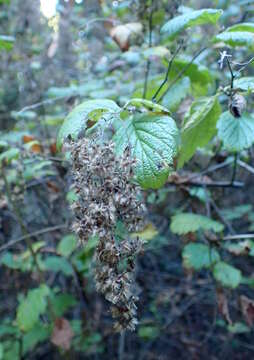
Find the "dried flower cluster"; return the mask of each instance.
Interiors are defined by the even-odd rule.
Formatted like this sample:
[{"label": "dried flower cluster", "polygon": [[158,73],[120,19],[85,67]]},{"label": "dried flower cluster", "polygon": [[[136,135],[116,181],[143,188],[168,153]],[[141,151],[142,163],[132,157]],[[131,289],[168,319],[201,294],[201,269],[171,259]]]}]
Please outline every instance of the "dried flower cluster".
[{"label": "dried flower cluster", "polygon": [[142,247],[142,243],[138,237],[133,239],[128,237],[122,241],[116,240],[115,231],[117,220],[122,221],[129,232],[138,231],[143,224],[144,206],[139,198],[140,192],[136,184],[132,183],[134,161],[130,158],[130,153],[127,149],[121,157],[117,157],[114,152],[114,146],[112,142],[100,145],[89,139],[82,139],[71,145],[72,152],[73,172],[75,189],[78,195],[78,199],[72,206],[76,219],[73,227],[81,242],[85,245],[89,237],[97,235],[99,239],[96,251],[97,266],[95,279],[97,289],[105,295],[106,299],[112,303],[112,314],[116,321],[116,330],[129,329],[134,331],[136,323],[136,307],[135,303],[137,299],[133,294],[133,281],[134,261],[135,257]]}]

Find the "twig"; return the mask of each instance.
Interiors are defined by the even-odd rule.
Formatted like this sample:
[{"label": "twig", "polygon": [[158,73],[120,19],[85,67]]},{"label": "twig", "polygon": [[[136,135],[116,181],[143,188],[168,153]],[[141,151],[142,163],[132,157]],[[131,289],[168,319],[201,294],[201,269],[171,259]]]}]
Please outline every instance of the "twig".
[{"label": "twig", "polygon": [[222,241],[223,240],[232,240],[247,239],[254,239],[254,234],[237,234],[235,235],[230,235],[223,237]]},{"label": "twig", "polygon": [[242,68],[237,71],[239,72],[243,71],[246,67],[254,61],[254,57],[253,56],[250,60],[244,63],[239,63],[232,61],[233,66],[234,65],[241,66]]},{"label": "twig", "polygon": [[188,178],[188,181],[192,180],[196,178],[207,174],[223,168],[228,166],[229,165],[233,162],[233,159],[226,159],[223,163],[214,165],[207,168],[200,172],[201,173],[194,174]]},{"label": "twig", "polygon": [[231,82],[230,87],[232,91],[234,86],[235,73],[234,75],[233,70],[230,62],[228,58],[228,55],[226,58],[227,63],[231,76]]},{"label": "twig", "polygon": [[126,335],[125,331],[122,331],[120,334],[119,340],[118,355],[118,360],[124,360],[124,355],[125,339],[125,333]]},{"label": "twig", "polygon": [[175,58],[179,52],[182,46],[182,44],[180,44],[178,48],[177,48],[175,52],[172,56],[169,62],[167,70],[166,75],[163,81],[159,87],[156,91],[152,98],[152,101],[156,101],[156,98],[163,87],[167,82],[168,80],[172,65],[173,62]]},{"label": "twig", "polygon": [[70,97],[70,95],[66,96],[62,96],[51,99],[49,99],[30,105],[26,106],[17,112],[17,116],[18,115],[28,110],[34,109],[44,105],[47,104],[53,103],[59,100]]},{"label": "twig", "polygon": [[35,236],[41,235],[46,233],[55,231],[67,227],[67,224],[60,224],[62,225],[58,225],[50,227],[49,227],[36,231],[35,232],[26,234],[22,236],[17,239],[13,240],[6,244],[0,247],[0,252],[5,250],[22,241]]},{"label": "twig", "polygon": [[166,94],[170,89],[182,76],[188,69],[198,57],[201,53],[207,49],[207,47],[204,47],[195,54],[191,60],[178,74],[173,80],[167,89],[162,95],[159,99],[158,102],[159,102],[163,99]]},{"label": "twig", "polygon": [[[151,62],[149,58],[148,58],[146,66],[145,79],[144,87],[143,92],[143,99],[147,98],[146,97],[148,81],[150,70]],[[153,11],[153,2],[152,0],[150,13],[149,20],[149,49],[152,45],[152,29]]]},{"label": "twig", "polygon": [[173,183],[175,182],[168,183],[168,185],[174,185],[179,186],[186,185],[198,187],[202,187],[204,186],[214,188],[212,187],[217,188],[219,187],[224,188],[240,188],[244,187],[245,184],[241,182],[236,181],[232,182],[234,183],[225,181],[211,182],[210,183],[198,181],[190,181],[186,180],[188,181],[184,181],[177,183]]},{"label": "twig", "polygon": [[252,174],[254,174],[254,168],[244,162],[240,160],[237,160],[237,162],[239,165],[240,166],[248,171]]},{"label": "twig", "polygon": [[237,166],[237,161],[238,155],[237,152],[234,156],[233,171],[231,180],[231,184],[233,184],[235,180],[236,176]]},{"label": "twig", "polygon": [[231,234],[235,234],[235,231],[231,224],[229,223],[227,219],[225,219],[225,218],[221,212],[221,211],[217,206],[213,199],[211,197],[210,202],[213,208],[221,220],[227,227],[228,229]]}]

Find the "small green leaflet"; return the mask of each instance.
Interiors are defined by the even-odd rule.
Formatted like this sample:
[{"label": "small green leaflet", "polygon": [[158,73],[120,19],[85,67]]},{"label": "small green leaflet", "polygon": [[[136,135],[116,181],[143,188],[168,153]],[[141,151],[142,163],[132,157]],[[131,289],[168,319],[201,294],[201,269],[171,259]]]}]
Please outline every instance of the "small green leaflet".
[{"label": "small green leaflet", "polygon": [[236,24],[226,29],[227,32],[250,32],[254,33],[254,23],[239,23],[237,24]]},{"label": "small green leaflet", "polygon": [[223,143],[225,148],[230,151],[235,152],[239,152],[245,149],[250,147],[254,142],[254,117],[246,113],[245,113],[239,118],[235,118],[228,110],[221,115],[219,120],[217,124],[218,136]]},{"label": "small green leaflet", "polygon": [[226,31],[219,34],[214,38],[214,42],[224,42],[224,43],[234,47],[235,46],[253,46],[254,44],[254,33],[242,31]]},{"label": "small green leaflet", "polygon": [[61,240],[57,247],[57,252],[61,255],[65,257],[67,257],[71,255],[73,251],[77,248],[77,239],[75,235],[73,234],[68,234],[70,235],[65,235]]},{"label": "small green leaflet", "polygon": [[38,288],[30,290],[25,298],[21,302],[18,307],[17,312],[17,323],[21,331],[29,331],[38,321],[40,315],[46,311],[47,303],[46,299],[50,292],[49,288],[44,284],[43,284]]},{"label": "small green leaflet", "polygon": [[188,28],[199,25],[208,24],[206,23],[216,24],[220,16],[222,15],[223,11],[219,9],[202,9],[200,10],[187,12],[187,13],[176,17],[164,24],[160,32],[166,34],[169,38],[173,38],[176,34],[185,29]]},{"label": "small green leaflet", "polygon": [[116,144],[116,152],[121,154],[128,145],[132,151],[132,155],[137,161],[135,172],[138,181],[143,188],[159,188],[165,183],[171,170],[172,170],[174,158],[176,157],[179,145],[179,132],[175,122],[171,117],[164,115],[159,115],[151,113],[145,114],[138,114],[124,121],[121,127],[119,127],[114,137],[114,140]]},{"label": "small green leaflet", "polygon": [[0,36],[0,52],[3,49],[9,51],[13,48],[13,45],[15,41],[15,38],[13,36],[1,35]]},{"label": "small green leaflet", "polygon": [[150,111],[151,111],[158,114],[158,113],[163,114],[170,114],[170,111],[165,107],[155,103],[149,100],[138,98],[134,98],[130,100],[124,105],[124,109],[131,105],[134,106],[138,108],[142,108],[143,107]]},{"label": "small green leaflet", "polygon": [[220,256],[216,249],[212,248],[204,244],[198,243],[190,243],[185,246],[183,250],[182,256],[183,260],[183,264],[185,268],[192,268],[196,270],[199,270],[203,268],[208,268],[213,264],[219,261],[220,261]]},{"label": "small green leaflet", "polygon": [[183,126],[181,130],[182,138],[182,143],[180,152],[178,160],[178,168],[181,168],[185,162],[189,160],[194,154],[198,147],[204,147],[213,137],[216,133],[216,124],[220,114],[221,110],[217,97],[208,97],[199,99],[193,103],[189,111],[185,117]]},{"label": "small green leaflet", "polygon": [[186,234],[190,232],[195,232],[199,230],[212,230],[216,232],[220,232],[223,230],[224,226],[220,223],[209,218],[205,216],[191,213],[180,213],[173,216],[171,222],[170,228],[173,233],[180,235]]},{"label": "small green leaflet", "polygon": [[119,113],[121,109],[119,107],[114,101],[106,99],[101,100],[92,100],[86,101],[81,104],[73,109],[69,114],[62,125],[58,134],[57,141],[57,145],[58,149],[60,149],[65,139],[70,135],[73,139],[77,139],[80,133],[86,130],[86,125],[90,115],[92,113],[94,118],[95,116],[97,121],[103,114],[109,112],[114,114]]},{"label": "small green leaflet", "polygon": [[221,283],[223,286],[231,288],[235,288],[241,283],[242,275],[240,270],[224,262],[218,262],[214,267],[213,271],[213,275],[217,281]]}]

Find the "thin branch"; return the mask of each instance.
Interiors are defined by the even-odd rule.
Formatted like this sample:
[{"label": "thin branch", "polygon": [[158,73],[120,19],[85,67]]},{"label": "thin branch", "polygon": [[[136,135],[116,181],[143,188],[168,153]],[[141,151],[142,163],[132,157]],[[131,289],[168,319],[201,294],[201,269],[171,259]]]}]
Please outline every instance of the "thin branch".
[{"label": "thin branch", "polygon": [[228,55],[226,58],[227,63],[231,76],[231,82],[230,87],[232,91],[234,86],[235,73],[234,75],[233,70],[230,62],[228,58]]},{"label": "thin branch", "polygon": [[208,188],[236,188],[236,189],[244,187],[245,184],[241,182],[235,181],[232,183],[233,182],[223,181],[213,182],[207,183],[209,182],[196,181],[192,181],[186,180],[188,181],[184,181],[177,183],[173,183],[175,182],[168,183],[168,185],[173,185],[180,186],[185,185],[190,186],[201,187],[205,186]]},{"label": "thin branch", "polygon": [[240,160],[237,160],[237,162],[239,165],[241,167],[245,169],[250,172],[250,173],[254,175],[254,168],[244,162]]},{"label": "thin branch", "polygon": [[228,229],[231,234],[235,234],[235,231],[233,227],[230,223],[223,215],[221,211],[218,207],[213,199],[211,197],[210,201],[211,205],[217,214],[220,219],[221,219],[222,223],[224,223]]},{"label": "thin branch", "polygon": [[234,66],[235,65],[243,67],[237,71],[239,72],[243,71],[246,67],[254,61],[254,57],[253,56],[250,60],[244,63],[238,63],[233,61],[231,62]]},{"label": "thin branch", "polygon": [[227,159],[227,160],[220,164],[218,164],[211,166],[206,169],[205,169],[199,173],[195,174],[194,174],[188,178],[188,181],[192,180],[196,178],[207,174],[210,173],[214,172],[218,170],[226,167],[232,163],[233,161],[233,159]]},{"label": "thin branch", "polygon": [[120,334],[119,340],[118,353],[118,360],[124,360],[124,355],[125,339],[125,333],[126,335],[125,331],[122,331]]},{"label": "thin branch", "polygon": [[198,57],[199,55],[207,49],[207,47],[204,47],[195,54],[191,60],[178,74],[173,80],[167,89],[162,95],[159,99],[158,102],[159,102],[163,99],[166,94],[170,89],[182,76],[188,69]]},{"label": "thin branch", "polygon": [[62,225],[58,225],[50,227],[45,228],[22,236],[17,239],[13,240],[6,244],[0,247],[0,252],[1,252],[17,244],[18,243],[23,241],[29,238],[33,238],[32,237],[41,235],[47,233],[62,229],[67,227],[67,224],[60,224]]},{"label": "thin branch", "polygon": [[163,81],[159,87],[156,91],[152,98],[152,101],[156,102],[156,98],[165,84],[167,83],[171,69],[173,62],[175,58],[179,52],[182,46],[182,44],[181,43],[174,53],[171,58],[168,64],[168,66],[167,70],[166,75]]},{"label": "thin branch", "polygon": [[236,176],[237,166],[237,161],[238,155],[237,152],[234,156],[233,171],[232,175],[231,184],[233,184],[235,180]]},{"label": "thin branch", "polygon": [[[146,66],[145,79],[144,87],[143,92],[143,99],[145,99],[146,98],[147,88],[149,76],[150,71],[151,63],[150,59],[148,58]],[[149,48],[151,48],[152,44],[152,33],[153,29],[152,25],[153,17],[153,1],[152,1],[150,13],[149,20]]]},{"label": "thin branch", "polygon": [[46,104],[50,104],[62,99],[70,97],[70,95],[66,96],[62,96],[51,99],[48,99],[34,104],[26,106],[17,112],[17,115],[21,114],[26,111],[29,110],[37,108]]},{"label": "thin branch", "polygon": [[223,240],[232,240],[247,239],[254,239],[254,234],[237,234],[235,235],[230,235],[223,237],[222,241]]}]

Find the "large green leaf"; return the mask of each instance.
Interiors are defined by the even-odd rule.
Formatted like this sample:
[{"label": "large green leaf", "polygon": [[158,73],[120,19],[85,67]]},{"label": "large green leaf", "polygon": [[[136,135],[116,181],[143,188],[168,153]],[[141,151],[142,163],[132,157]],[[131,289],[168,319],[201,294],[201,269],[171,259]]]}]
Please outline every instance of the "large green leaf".
[{"label": "large green leaf", "polygon": [[253,46],[254,44],[254,35],[252,32],[242,31],[226,31],[217,35],[214,39],[215,42],[224,42],[224,43],[234,47],[235,46]]},{"label": "large green leaf", "polygon": [[185,246],[182,254],[184,267],[187,268],[192,268],[196,270],[199,270],[203,268],[207,268],[211,266],[213,264],[219,261],[220,261],[220,256],[216,249],[212,248],[210,249],[208,245],[203,244],[199,243],[190,243]]},{"label": "large green leaf", "polygon": [[170,228],[172,232],[180,235],[189,233],[190,232],[195,232],[199,230],[212,230],[216,232],[220,232],[223,230],[224,226],[220,223],[209,218],[205,216],[191,213],[180,213],[173,216],[171,222]]},{"label": "large green leaf", "polygon": [[26,332],[33,328],[33,327],[38,321],[40,315],[46,311],[47,303],[46,299],[49,294],[50,290],[46,285],[43,284],[38,288],[30,290],[25,298],[21,302],[18,307],[17,312],[17,322],[18,326],[21,330]]},{"label": "large green leaf", "polygon": [[223,286],[231,288],[235,288],[241,283],[242,275],[240,270],[224,262],[219,262],[214,266],[213,273],[213,274],[216,280],[222,284]]},{"label": "large green leaf", "polygon": [[158,115],[150,113],[145,114],[138,114],[124,121],[121,127],[119,127],[114,137],[116,144],[116,150],[119,154],[128,146],[130,146],[133,157],[137,160],[136,169],[136,173],[137,179],[142,187],[147,188],[159,188],[165,183],[173,166],[173,161],[177,154],[179,142],[179,132],[174,120],[170,117],[165,115]]},{"label": "large green leaf", "polygon": [[176,17],[164,24],[161,30],[161,32],[166,34],[169,38],[173,38],[176,34],[185,29],[195,26],[209,23],[214,24],[218,21],[219,17],[222,15],[223,11],[219,9],[202,9],[200,10],[187,12],[187,13]]},{"label": "large green leaf", "polygon": [[254,77],[242,77],[240,78],[235,80],[234,83],[234,87],[237,88],[238,88],[244,91],[249,91],[254,92]]},{"label": "large green leaf", "polygon": [[250,147],[254,142],[254,117],[250,116],[249,114],[245,113],[240,118],[236,118],[228,111],[221,115],[217,125],[218,131],[218,135],[227,150],[234,152],[238,152],[242,150]]},{"label": "large green leaf", "polygon": [[179,168],[194,155],[195,152],[198,147],[204,147],[212,138],[216,133],[216,123],[219,117],[221,110],[217,97],[208,97],[206,98],[202,98],[194,102],[191,107],[189,111],[185,117],[183,127],[181,131],[182,135],[182,144],[179,156],[178,163]]},{"label": "large green leaf", "polygon": [[57,143],[57,147],[61,149],[64,139],[70,135],[73,139],[77,139],[79,134],[86,129],[86,124],[90,114],[96,112],[97,117],[101,116],[105,113],[109,112],[114,114],[115,113],[119,113],[120,109],[114,101],[106,99],[101,100],[92,100],[86,101],[81,104],[73,109],[69,114],[62,125],[58,134]]}]

